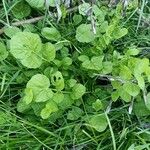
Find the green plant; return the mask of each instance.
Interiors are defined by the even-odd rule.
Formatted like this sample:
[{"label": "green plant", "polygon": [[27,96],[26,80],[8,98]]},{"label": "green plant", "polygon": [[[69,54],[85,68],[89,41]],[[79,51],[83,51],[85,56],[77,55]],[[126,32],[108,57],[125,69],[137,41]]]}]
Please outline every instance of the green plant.
[{"label": "green plant", "polygon": [[[0,40],[0,56],[1,90],[2,106],[0,114],[0,124],[3,128],[4,132],[8,130],[7,123],[12,122],[13,126],[12,131],[17,130],[22,127],[24,128],[17,133],[27,135],[27,139],[23,137],[21,138],[27,142],[29,138],[34,143],[19,148],[35,148],[39,149],[44,147],[50,149],[70,149],[76,144],[75,149],[83,149],[87,147],[90,149],[111,149],[113,144],[113,150],[120,149],[143,149],[148,147],[147,137],[150,133],[144,130],[141,134],[139,130],[144,128],[142,124],[149,121],[150,109],[150,94],[149,90],[150,76],[150,65],[148,57],[143,57],[140,42],[134,41],[134,29],[135,19],[128,25],[128,18],[124,24],[124,19],[122,15],[122,5],[119,3],[115,9],[109,9],[106,5],[99,2],[92,4],[84,2],[80,4],[76,1],[69,5],[78,6],[74,12],[67,8],[69,4],[58,1],[49,1],[40,0],[36,1],[30,0],[21,0],[19,1],[13,1],[9,16],[6,12],[6,8],[10,3],[5,3],[4,12],[7,20],[6,27],[2,28],[4,33]],[[46,15],[41,17],[41,20],[34,24],[22,24],[16,25],[22,27],[9,26],[9,18],[24,19],[35,15],[34,12]],[[132,2],[127,11],[127,16],[130,17],[130,12],[136,6]],[[150,43],[146,37],[148,30],[146,29],[145,34],[141,35],[146,38],[145,44]],[[13,137],[10,132],[10,145],[14,143],[11,140]],[[1,141],[6,141],[4,133],[4,137],[0,135]],[[0,148],[5,148],[3,142]],[[27,10],[21,10],[24,6]],[[13,118],[8,120],[5,118]],[[19,141],[16,137],[16,141]],[[125,140],[127,136],[128,140]]]}]

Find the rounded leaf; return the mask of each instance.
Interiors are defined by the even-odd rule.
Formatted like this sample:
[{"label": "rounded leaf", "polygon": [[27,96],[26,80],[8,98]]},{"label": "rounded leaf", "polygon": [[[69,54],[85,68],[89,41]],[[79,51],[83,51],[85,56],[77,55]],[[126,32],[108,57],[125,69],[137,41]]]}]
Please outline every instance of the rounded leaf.
[{"label": "rounded leaf", "polygon": [[52,41],[56,41],[60,40],[61,36],[59,32],[56,28],[52,27],[51,28],[47,27],[46,27],[42,29],[42,35],[47,39]]},{"label": "rounded leaf", "polygon": [[82,24],[77,28],[76,33],[76,39],[80,42],[84,43],[88,43],[94,41],[95,37],[94,33],[92,31],[91,25],[89,24]]},{"label": "rounded leaf", "polygon": [[55,86],[57,90],[63,90],[64,88],[64,80],[62,75],[61,72],[57,71],[51,76],[51,81],[54,86]]},{"label": "rounded leaf", "polygon": [[124,84],[123,87],[125,91],[129,94],[134,97],[138,95],[140,91],[140,89],[138,85],[134,83],[130,82],[132,83],[128,82]]},{"label": "rounded leaf", "polygon": [[45,0],[35,0],[37,1],[33,0],[26,0],[29,4],[30,6],[36,8],[40,9],[44,7]]},{"label": "rounded leaf", "polygon": [[35,102],[44,102],[49,100],[53,97],[53,93],[51,89],[44,89],[40,91],[35,97]]},{"label": "rounded leaf", "polygon": [[43,119],[45,119],[49,118],[50,114],[53,112],[59,111],[58,110],[58,108],[55,102],[51,101],[47,103],[45,108],[43,110],[42,108],[41,114],[40,114]]},{"label": "rounded leaf", "polygon": [[56,54],[56,50],[53,44],[49,43],[47,43],[43,45],[42,54],[43,58],[49,62],[54,60]]},{"label": "rounded leaf", "polygon": [[101,115],[96,115],[92,116],[90,120],[89,121],[90,126],[94,128],[99,132],[103,132],[107,127],[108,124],[107,121],[105,114],[99,114]]},{"label": "rounded leaf", "polygon": [[54,93],[53,98],[52,97],[53,101],[55,101],[57,103],[61,103],[62,102],[64,98],[64,94],[63,93],[58,91],[59,92]]},{"label": "rounded leaf", "polygon": [[9,37],[11,38],[17,33],[22,31],[17,27],[5,27],[4,29],[4,33]]},{"label": "rounded leaf", "polygon": [[24,1],[21,1],[17,3],[12,9],[12,13],[14,16],[15,17],[18,19],[21,19],[30,15],[31,9],[29,5]]},{"label": "rounded leaf", "polygon": [[83,95],[84,93],[85,95],[86,89],[84,85],[83,87],[83,85],[79,83],[77,84],[72,88],[72,92],[70,96],[71,96],[72,99],[78,99],[82,97]]},{"label": "rounded leaf", "polygon": [[44,75],[40,74],[37,74],[33,76],[28,82],[26,87],[28,88],[35,89],[45,89],[49,88],[50,84],[50,82],[48,78]]},{"label": "rounded leaf", "polygon": [[82,3],[83,4],[79,5],[78,10],[79,8],[79,13],[84,16],[87,15],[88,15],[88,13],[91,8],[90,4],[88,3],[84,3],[86,2]]},{"label": "rounded leaf", "polygon": [[22,100],[27,104],[27,105],[31,103],[33,99],[33,94],[32,89],[28,88],[26,88],[24,94],[25,92],[25,95]]},{"label": "rounded leaf", "polygon": [[39,35],[33,33],[27,32],[19,32],[13,36],[10,41],[10,51],[11,53],[15,58],[20,60],[23,65],[29,68],[39,68],[42,63],[41,52],[41,48],[42,44]]}]

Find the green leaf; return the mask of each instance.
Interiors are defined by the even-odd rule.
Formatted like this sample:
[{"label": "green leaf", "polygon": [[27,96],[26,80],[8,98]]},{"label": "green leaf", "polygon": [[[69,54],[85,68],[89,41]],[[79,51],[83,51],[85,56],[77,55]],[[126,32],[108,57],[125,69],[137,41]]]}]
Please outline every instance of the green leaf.
[{"label": "green leaf", "polygon": [[113,66],[112,62],[106,61],[108,62],[103,62],[102,66],[103,65],[102,73],[104,74],[108,74],[112,72]]},{"label": "green leaf", "polygon": [[149,59],[148,58],[144,58],[142,59],[138,59],[138,60],[135,65],[134,72],[135,77],[139,76],[143,73],[147,71],[149,68]]},{"label": "green leaf", "polygon": [[61,36],[59,32],[56,28],[52,27],[51,28],[47,27],[46,27],[42,29],[42,32],[41,32],[44,37],[49,40],[54,41],[59,41],[61,37]]},{"label": "green leaf", "polygon": [[4,44],[0,42],[0,61],[2,61],[6,59],[8,55],[8,51],[6,50],[6,46]]},{"label": "green leaf", "polygon": [[111,81],[111,83],[113,87],[113,89],[119,89],[121,87],[122,83],[120,81],[114,80],[116,81]]},{"label": "green leaf", "polygon": [[21,32],[23,32],[17,27],[6,27],[4,28],[4,32],[8,37],[12,38],[16,33]]},{"label": "green leaf", "polygon": [[111,95],[111,97],[114,102],[117,101],[120,95],[119,96],[119,91],[117,90],[115,91],[113,91]]},{"label": "green leaf", "polygon": [[70,57],[66,57],[62,59],[62,65],[65,67],[70,66],[72,63],[72,59]]},{"label": "green leaf", "polygon": [[47,88],[49,89],[44,89],[40,91],[39,92],[35,97],[35,102],[44,102],[49,100],[53,97],[53,93],[51,89]]},{"label": "green leaf", "polygon": [[74,86],[76,86],[74,85],[78,82],[74,79],[70,79],[70,81],[69,79],[67,83],[70,88],[72,88]]},{"label": "green leaf", "polygon": [[40,74],[37,74],[33,76],[28,82],[26,87],[29,88],[34,89],[32,90],[36,89],[34,90],[39,89],[41,89],[39,90],[44,89],[48,89],[50,85],[50,82],[48,78],[44,75]]},{"label": "green leaf", "polygon": [[41,49],[42,45],[40,37],[36,34],[35,34],[28,32],[19,32],[13,36],[10,41],[10,51],[15,58],[19,60],[25,66],[29,68],[39,68],[42,63],[41,53]]},{"label": "green leaf", "polygon": [[35,0],[37,1],[33,0],[26,0],[29,4],[31,7],[40,9],[44,7],[44,5],[45,1],[43,0]]},{"label": "green leaf", "polygon": [[75,14],[73,17],[74,24],[77,25],[80,23],[81,23],[82,19],[82,16],[80,15]]},{"label": "green leaf", "polygon": [[88,43],[94,41],[95,37],[94,33],[92,31],[91,24],[82,24],[79,26],[78,27],[76,31],[76,39],[80,42],[84,43]]},{"label": "green leaf", "polygon": [[48,119],[51,113],[54,112],[58,111],[58,108],[55,102],[51,101],[47,103],[44,109],[42,109],[41,114],[40,114],[43,119]]},{"label": "green leaf", "polygon": [[[92,10],[96,18],[96,20],[97,18],[99,23],[105,22],[104,21],[105,17],[105,13],[96,5],[93,5],[92,9],[93,8]],[[106,25],[106,27],[107,27],[107,26]]]},{"label": "green leaf", "polygon": [[60,110],[64,110],[71,107],[71,106],[74,102],[71,97],[70,94],[64,94],[64,98],[62,102],[58,104],[60,105],[58,106],[62,109]]},{"label": "green leaf", "polygon": [[140,50],[136,48],[133,47],[132,49],[132,47],[128,49],[126,53],[128,56],[135,56],[139,54]]},{"label": "green leaf", "polygon": [[20,99],[18,103],[17,104],[17,111],[19,112],[23,112],[29,110],[31,108],[29,104],[25,104],[27,103],[21,99],[21,101]]},{"label": "green leaf", "polygon": [[[56,1],[55,0],[51,0],[49,1],[48,2],[49,6],[54,7],[56,7]],[[57,2],[60,6],[60,0],[57,0]]]},{"label": "green leaf", "polygon": [[133,110],[136,115],[136,116],[140,117],[145,116],[149,116],[150,114],[150,109],[149,111],[147,107],[146,107],[143,99],[139,99],[141,100],[135,102],[133,106]]},{"label": "green leaf", "polygon": [[49,43],[45,43],[47,44],[43,44],[42,55],[44,59],[48,61],[48,62],[53,61],[56,55],[56,50],[53,44]]},{"label": "green leaf", "polygon": [[53,92],[52,92],[50,88],[49,90],[50,83],[49,79],[44,75],[40,74],[37,74],[33,76],[28,82],[26,87],[32,89],[34,97],[34,101],[37,102],[43,102],[47,101],[53,97]]},{"label": "green leaf", "polygon": [[26,88],[24,92],[25,94],[25,95],[22,100],[23,101],[27,104],[27,105],[31,103],[33,99],[33,94],[32,89],[28,88]]},{"label": "green leaf", "polygon": [[53,74],[52,73],[51,80],[52,84],[55,86],[57,90],[63,90],[64,88],[64,80],[62,75],[61,72],[57,71]]},{"label": "green leaf", "polygon": [[149,92],[146,97],[146,104],[145,104],[148,110],[150,111],[150,92]]},{"label": "green leaf", "polygon": [[54,93],[53,98],[52,98],[54,102],[58,103],[57,104],[62,102],[64,98],[64,94],[62,92],[58,91],[59,92]]},{"label": "green leaf", "polygon": [[31,9],[29,5],[24,1],[21,1],[17,3],[12,9],[12,13],[14,16],[15,17],[18,19],[21,19],[26,17],[30,15],[31,11]]},{"label": "green leaf", "polygon": [[140,89],[144,90],[145,88],[145,82],[143,77],[141,76],[137,76],[136,79],[138,81],[138,85],[140,88]]},{"label": "green leaf", "polygon": [[45,108],[45,102],[41,103],[32,103],[31,107],[33,110],[36,116],[40,116],[41,112],[41,110]]},{"label": "green leaf", "polygon": [[134,97],[135,97],[140,93],[140,89],[138,85],[134,83],[130,82],[126,82],[123,86],[124,90],[129,94]]},{"label": "green leaf", "polygon": [[67,117],[68,120],[76,120],[80,117],[81,117],[83,113],[82,109],[81,109],[78,107],[73,106],[71,111],[68,112]]},{"label": "green leaf", "polygon": [[88,61],[89,61],[89,60],[88,56],[84,55],[80,55],[78,58],[81,62]]},{"label": "green leaf", "polygon": [[108,23],[109,22],[106,21],[102,22],[102,23],[99,28],[100,29],[98,29],[100,33],[105,33],[108,27]]},{"label": "green leaf", "polygon": [[90,126],[92,127],[99,132],[103,132],[107,127],[108,124],[107,121],[105,114],[99,114],[97,115],[93,115],[89,121]]},{"label": "green leaf", "polygon": [[113,35],[114,40],[115,39],[118,39],[124,36],[128,33],[128,30],[125,28],[120,28],[116,29]]},{"label": "green leaf", "polygon": [[92,105],[93,108],[97,111],[102,110],[103,109],[103,105],[101,101],[102,100],[97,99]]},{"label": "green leaf", "polygon": [[78,6],[79,12],[81,15],[86,16],[87,15],[89,11],[91,6],[90,5],[89,3],[84,3],[86,2],[83,3]]},{"label": "green leaf", "polygon": [[124,65],[120,67],[120,71],[119,76],[124,80],[130,80],[132,78],[132,74],[131,70],[126,66]]},{"label": "green leaf", "polygon": [[130,102],[131,100],[131,95],[125,91],[124,87],[121,87],[121,88],[116,91],[118,91],[121,98],[123,100],[126,102]]},{"label": "green leaf", "polygon": [[73,86],[71,95],[70,95],[72,99],[79,99],[80,98],[85,94],[86,90],[85,86],[83,86],[83,85],[79,83],[80,84],[75,84],[75,86]]},{"label": "green leaf", "polygon": [[98,71],[102,69],[103,67],[103,66],[102,62],[104,57],[102,56],[93,56],[91,59],[91,60],[84,61],[82,64],[82,65],[84,68],[94,70],[98,70]]}]

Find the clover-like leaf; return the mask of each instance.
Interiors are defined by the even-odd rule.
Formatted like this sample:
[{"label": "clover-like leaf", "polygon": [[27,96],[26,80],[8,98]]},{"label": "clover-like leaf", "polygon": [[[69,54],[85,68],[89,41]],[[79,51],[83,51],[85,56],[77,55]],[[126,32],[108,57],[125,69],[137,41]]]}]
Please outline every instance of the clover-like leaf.
[{"label": "clover-like leaf", "polygon": [[149,59],[148,58],[144,58],[142,59],[138,59],[135,65],[134,69],[134,73],[135,77],[137,77],[141,75],[142,73],[147,72],[148,69],[149,71]]},{"label": "clover-like leaf", "polygon": [[72,120],[76,120],[80,117],[81,117],[83,113],[82,109],[81,109],[78,107],[74,107],[76,106],[72,107],[72,110],[68,112],[67,119]]},{"label": "clover-like leaf", "polygon": [[128,30],[125,28],[118,28],[120,27],[116,28],[114,33],[113,36],[114,39],[118,39],[124,36],[128,33]]},{"label": "clover-like leaf", "polygon": [[119,89],[121,87],[122,83],[120,81],[114,80],[116,81],[111,81],[111,83],[113,87],[113,89]]},{"label": "clover-like leaf", "polygon": [[49,117],[52,112],[54,112],[58,111],[58,108],[55,102],[51,101],[47,103],[44,109],[42,109],[41,114],[40,114],[43,119],[45,119],[49,118]]},{"label": "clover-like leaf", "polygon": [[41,33],[42,33],[43,36],[47,39],[52,41],[56,41],[60,40],[61,36],[60,32],[54,27],[49,27],[51,28],[47,27],[44,27],[46,28],[43,28]]},{"label": "clover-like leaf", "polygon": [[31,9],[29,5],[24,1],[21,1],[17,3],[12,9],[12,13],[17,19],[21,19],[28,16],[29,14],[30,16]]},{"label": "clover-like leaf", "polygon": [[54,60],[56,54],[56,50],[53,44],[49,43],[47,43],[43,45],[42,54],[43,58],[49,62]]},{"label": "clover-like leaf", "polygon": [[120,95],[119,96],[119,91],[117,89],[115,92],[114,90],[111,94],[111,97],[113,101],[117,101]]},{"label": "clover-like leaf", "polygon": [[[122,87],[116,91],[118,91],[118,93],[122,100],[124,100],[125,102],[130,102],[131,101],[131,95],[124,89],[124,87]],[[118,95],[116,97],[118,96]],[[117,93],[116,94],[117,94]]]},{"label": "clover-like leaf", "polygon": [[33,76],[28,82],[26,87],[28,88],[35,89],[48,89],[50,85],[50,82],[48,78],[44,75],[40,74],[37,74]]},{"label": "clover-like leaf", "polygon": [[53,101],[55,101],[57,103],[61,103],[62,102],[64,98],[64,94],[62,92],[58,91],[59,92],[54,93],[53,98],[52,97]]},{"label": "clover-like leaf", "polygon": [[141,76],[137,76],[136,78],[138,82],[138,87],[139,85],[140,89],[144,90],[145,88],[145,82],[143,77]]},{"label": "clover-like leaf", "polygon": [[92,105],[93,108],[97,111],[102,110],[103,109],[103,105],[101,101],[102,100],[97,99]]},{"label": "clover-like leaf", "polygon": [[6,50],[6,46],[2,43],[0,41],[0,61],[5,60],[6,59],[8,55],[8,51]]},{"label": "clover-like leaf", "polygon": [[120,67],[120,71],[119,76],[124,80],[130,80],[132,77],[132,72],[131,71],[127,66],[123,65]]},{"label": "clover-like leaf", "polygon": [[76,85],[72,88],[72,92],[71,95],[70,95],[72,99],[79,99],[80,98],[85,94],[86,90],[85,86],[81,85],[83,84],[77,83],[79,84],[74,84]]},{"label": "clover-like leaf", "polygon": [[105,114],[100,114],[92,116],[90,120],[89,121],[89,125],[99,132],[103,132],[107,127],[108,124]]},{"label": "clover-like leaf", "polygon": [[132,47],[128,49],[126,53],[127,55],[131,56],[135,56],[139,54],[140,50],[134,47]]},{"label": "clover-like leaf", "polygon": [[19,32],[13,36],[10,41],[10,51],[15,58],[19,60],[25,66],[29,68],[38,68],[42,64],[42,60],[41,47],[42,45],[40,37],[36,34],[28,32]]},{"label": "clover-like leaf", "polygon": [[109,61],[103,62],[102,66],[103,65],[102,73],[104,74],[108,74],[112,72],[113,66],[112,62]]},{"label": "clover-like leaf", "polygon": [[43,0],[35,0],[37,1],[33,0],[26,0],[29,4],[31,7],[40,9],[44,7],[44,5],[45,1]]},{"label": "clover-like leaf", "polygon": [[30,109],[32,107],[30,105],[25,102],[25,101],[21,99],[21,101],[20,99],[18,103],[17,104],[17,111],[20,112],[24,112]]},{"label": "clover-like leaf", "polygon": [[31,103],[33,99],[33,93],[32,89],[28,88],[26,88],[24,92],[25,94],[25,95],[22,100],[23,100],[27,105]]},{"label": "clover-like leaf", "polygon": [[80,4],[78,8],[79,9],[79,13],[84,16],[87,15],[88,15],[89,10],[90,12],[91,7],[89,3],[85,3],[85,2],[81,4]]},{"label": "clover-like leaf", "polygon": [[103,67],[103,66],[102,62],[104,57],[102,56],[94,56],[90,59],[92,60],[87,60],[82,63],[82,66],[87,69],[95,70],[99,70],[98,71],[102,69]]},{"label": "clover-like leaf", "polygon": [[51,80],[52,84],[56,87],[57,90],[61,90],[64,89],[64,80],[62,75],[61,72],[57,71],[53,74],[52,73]]},{"label": "clover-like leaf", "polygon": [[134,83],[130,82],[128,82],[124,84],[123,87],[125,91],[129,94],[134,97],[138,95],[140,93],[140,89],[138,85]]},{"label": "clover-like leaf", "polygon": [[49,100],[53,97],[53,93],[51,89],[49,88],[47,89],[43,89],[40,91],[39,92],[36,96],[35,94],[35,102],[44,102]]},{"label": "clover-like leaf", "polygon": [[21,32],[22,32],[18,27],[14,27],[10,26],[12,27],[6,27],[4,28],[4,32],[8,37],[12,38],[16,33]]},{"label": "clover-like leaf", "polygon": [[76,33],[76,39],[80,42],[84,43],[88,43],[94,41],[95,37],[94,33],[92,31],[91,25],[89,24],[82,24],[77,28]]}]

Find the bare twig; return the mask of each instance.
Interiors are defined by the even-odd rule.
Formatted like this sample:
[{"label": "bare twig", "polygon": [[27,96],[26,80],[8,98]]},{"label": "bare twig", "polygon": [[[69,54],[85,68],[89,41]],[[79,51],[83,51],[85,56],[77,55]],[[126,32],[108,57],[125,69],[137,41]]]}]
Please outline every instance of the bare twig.
[{"label": "bare twig", "polygon": [[[40,16],[38,17],[26,20],[20,21],[15,22],[10,25],[12,26],[21,26],[21,25],[34,23],[38,21],[43,19],[44,17],[45,16]],[[0,28],[0,34],[3,34],[4,30],[4,26],[1,30]]]}]

